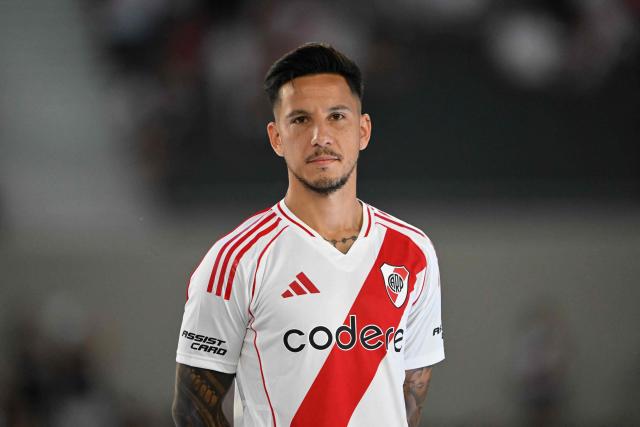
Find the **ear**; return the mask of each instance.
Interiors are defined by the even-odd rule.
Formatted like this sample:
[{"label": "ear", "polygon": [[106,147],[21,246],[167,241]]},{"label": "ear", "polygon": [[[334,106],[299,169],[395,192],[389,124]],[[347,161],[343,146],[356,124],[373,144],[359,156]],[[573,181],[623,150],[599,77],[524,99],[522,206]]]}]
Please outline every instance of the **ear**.
[{"label": "ear", "polygon": [[284,153],[281,142],[280,134],[277,127],[276,123],[272,121],[268,123],[267,127],[267,131],[271,147],[278,156],[283,157]]},{"label": "ear", "polygon": [[372,127],[370,115],[365,113],[360,115],[360,130],[359,149],[362,151],[368,146],[371,134],[371,125]]}]

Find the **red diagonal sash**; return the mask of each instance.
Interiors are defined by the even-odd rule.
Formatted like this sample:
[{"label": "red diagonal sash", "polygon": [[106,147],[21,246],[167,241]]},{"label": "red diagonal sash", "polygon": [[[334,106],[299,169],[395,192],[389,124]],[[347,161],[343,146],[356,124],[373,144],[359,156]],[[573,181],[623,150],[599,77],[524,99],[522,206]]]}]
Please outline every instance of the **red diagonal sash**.
[{"label": "red diagonal sash", "polygon": [[[359,343],[350,350],[342,350],[334,344],[332,350],[300,405],[292,421],[291,426],[305,427],[346,426],[358,404],[372,381],[380,364],[387,352],[386,346],[382,345],[375,350],[367,350]],[[392,229],[388,229],[375,262],[343,323],[348,324],[350,315],[355,315],[359,329],[366,325],[373,324],[385,331],[392,327],[396,330],[410,298],[399,308],[395,307],[388,295],[380,267],[385,263],[397,266],[404,266],[410,271],[408,294],[413,290],[417,273],[425,267],[426,261],[423,252],[406,236]],[[394,351],[392,342],[388,351]]]}]

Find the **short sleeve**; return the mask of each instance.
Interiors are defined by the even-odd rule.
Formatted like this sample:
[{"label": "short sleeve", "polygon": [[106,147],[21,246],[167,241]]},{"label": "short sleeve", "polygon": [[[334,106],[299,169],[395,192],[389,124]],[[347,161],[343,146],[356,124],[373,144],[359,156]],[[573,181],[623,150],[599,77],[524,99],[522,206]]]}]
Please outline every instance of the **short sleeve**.
[{"label": "short sleeve", "polygon": [[[248,287],[241,284],[246,281],[240,268],[236,269],[232,290],[227,300],[223,291],[220,296],[216,294],[218,274],[224,274],[224,257],[219,256],[221,245],[219,241],[205,256],[201,263],[191,277],[188,289],[188,297],[185,307],[179,337],[176,361],[186,365],[228,373],[235,373],[247,326],[249,298],[246,291]],[[214,283],[210,293],[207,289],[213,273]]]},{"label": "short sleeve", "polygon": [[444,348],[441,315],[441,296],[439,267],[437,257],[431,245],[426,251],[427,267],[418,275],[416,283],[422,283],[422,289],[418,289],[419,294],[417,298],[412,304],[408,317],[406,329],[406,344],[404,350],[405,370],[434,365],[444,359]]}]

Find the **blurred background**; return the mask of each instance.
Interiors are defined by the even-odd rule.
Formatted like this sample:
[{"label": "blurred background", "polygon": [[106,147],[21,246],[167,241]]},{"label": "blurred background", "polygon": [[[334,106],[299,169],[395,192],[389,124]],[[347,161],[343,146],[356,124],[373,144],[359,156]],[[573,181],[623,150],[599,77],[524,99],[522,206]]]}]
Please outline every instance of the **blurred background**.
[{"label": "blurred background", "polygon": [[268,146],[265,127],[271,116],[261,80],[270,64],[287,51],[306,41],[327,41],[357,60],[365,75],[364,110],[373,116],[373,139],[359,162],[359,197],[426,230],[439,252],[447,359],[435,368],[422,424],[433,426],[640,426],[640,284],[640,147],[640,2],[636,0],[549,0],[249,1],[227,2],[196,0],[0,0],[0,426],[169,426],[177,340],[187,279],[213,242],[252,213],[274,204],[286,191],[285,167]]}]

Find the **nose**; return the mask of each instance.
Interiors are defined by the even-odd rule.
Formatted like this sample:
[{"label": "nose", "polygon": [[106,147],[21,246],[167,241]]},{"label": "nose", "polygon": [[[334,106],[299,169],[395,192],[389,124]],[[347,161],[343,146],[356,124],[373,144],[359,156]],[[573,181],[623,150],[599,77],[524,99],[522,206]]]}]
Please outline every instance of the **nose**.
[{"label": "nose", "polygon": [[328,145],[333,142],[333,138],[330,132],[329,125],[323,122],[315,124],[312,131],[311,145],[324,146]]}]

